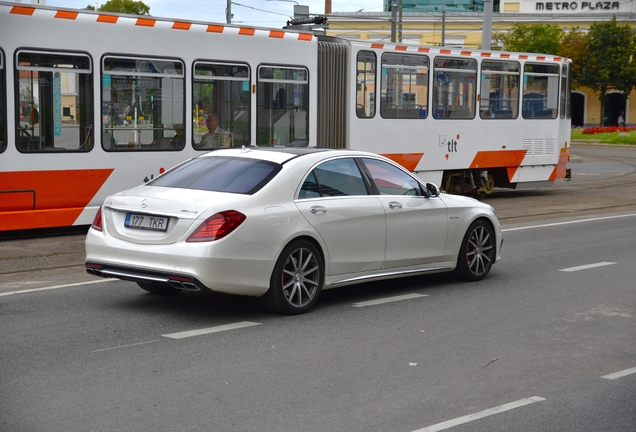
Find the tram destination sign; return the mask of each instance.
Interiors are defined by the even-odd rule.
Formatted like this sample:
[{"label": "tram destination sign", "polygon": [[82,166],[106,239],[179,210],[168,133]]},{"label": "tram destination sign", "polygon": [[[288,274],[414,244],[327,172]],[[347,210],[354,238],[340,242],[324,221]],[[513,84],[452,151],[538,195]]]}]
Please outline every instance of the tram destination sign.
[{"label": "tram destination sign", "polygon": [[536,2],[535,11],[552,11],[550,12],[558,11],[595,11],[614,10],[616,11],[620,9],[620,2],[615,1],[609,2],[611,1],[581,1],[583,2],[573,1],[569,2]]}]

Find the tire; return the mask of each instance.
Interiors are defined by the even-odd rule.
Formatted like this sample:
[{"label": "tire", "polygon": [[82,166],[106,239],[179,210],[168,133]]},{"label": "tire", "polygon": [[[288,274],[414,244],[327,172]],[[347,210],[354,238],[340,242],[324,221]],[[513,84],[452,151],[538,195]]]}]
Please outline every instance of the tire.
[{"label": "tire", "polygon": [[305,240],[296,240],[286,246],[277,261],[270,280],[270,288],[260,299],[262,305],[267,309],[273,312],[288,315],[295,315],[304,313],[310,310],[317,302],[321,292],[324,279],[324,266],[321,254],[313,244]]},{"label": "tire", "polygon": [[496,254],[495,235],[493,229],[488,223],[483,220],[477,220],[471,224],[464,237],[458,256],[457,266],[455,270],[455,275],[459,278],[468,281],[477,281],[486,277],[490,270],[496,258]]},{"label": "tire", "polygon": [[168,285],[155,284],[151,282],[137,282],[138,286],[143,289],[149,292],[154,294],[167,295],[173,295],[177,294],[181,292],[181,290]]}]

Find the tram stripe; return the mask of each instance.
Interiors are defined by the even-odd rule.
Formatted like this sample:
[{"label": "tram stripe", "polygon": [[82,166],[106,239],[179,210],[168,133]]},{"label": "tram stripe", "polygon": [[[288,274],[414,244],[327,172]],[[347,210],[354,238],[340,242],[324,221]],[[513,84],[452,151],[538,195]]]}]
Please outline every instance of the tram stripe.
[{"label": "tram stripe", "polygon": [[138,18],[135,25],[137,26],[152,27],[156,24],[156,20],[154,19]]},{"label": "tram stripe", "polygon": [[243,27],[239,29],[239,35],[249,36],[253,36],[255,34],[255,30],[256,29]]},{"label": "tram stripe", "polygon": [[224,29],[224,27],[223,26],[213,25],[208,25],[207,30],[207,32],[222,33],[223,33]]},{"label": "tram stripe", "polygon": [[414,171],[425,153],[397,153],[395,154],[382,154],[382,156],[386,157],[399,164],[409,171]]},{"label": "tram stripe", "polygon": [[172,29],[179,30],[190,30],[192,24],[187,22],[174,22]]},{"label": "tram stripe", "polygon": [[57,11],[55,15],[55,18],[66,19],[75,20],[77,17],[79,13],[78,12],[62,11]]},{"label": "tram stripe", "polygon": [[112,24],[116,24],[118,20],[119,17],[118,16],[108,15],[99,15],[97,19],[97,22],[108,23]]},{"label": "tram stripe", "polygon": [[512,179],[523,160],[528,150],[496,150],[494,151],[480,151],[478,152],[470,165],[471,169],[481,168],[506,167],[508,171],[509,180]]},{"label": "tram stripe", "polygon": [[18,6],[14,6],[9,13],[14,14],[26,15],[31,16],[35,12],[35,8],[29,7]]},{"label": "tram stripe", "polygon": [[[528,59],[532,58],[539,61],[567,62],[567,59],[561,57],[540,55],[532,56],[520,54],[500,53],[497,57],[508,59]],[[397,45],[393,48],[397,51],[413,51],[427,53],[431,52],[450,55],[454,50],[441,48],[415,47],[404,45]],[[25,6],[13,6],[10,11],[11,14],[31,16],[35,14],[37,8]],[[161,20],[172,24],[172,29],[177,30],[191,30],[192,26],[198,24],[193,22],[181,21]],[[76,20],[81,11],[73,11],[57,10],[53,18],[63,19]],[[467,56],[495,57],[497,55],[490,52],[470,51],[456,51],[456,55]],[[114,24],[121,22],[120,17],[112,15],[98,15],[95,22]],[[147,27],[155,27],[158,20],[149,18],[134,18],[136,26]],[[253,28],[239,28],[239,35],[253,36],[260,31]],[[218,33],[223,33],[226,26],[218,25],[207,25],[207,32]],[[269,31],[269,37],[278,39],[282,39],[290,32],[280,31]],[[297,40],[302,41],[310,41],[314,40],[314,36],[309,33],[299,33]],[[391,44],[371,43],[371,49],[383,49]],[[129,20],[131,18],[121,17],[125,20]],[[49,12],[48,11],[36,12],[39,13]]]}]

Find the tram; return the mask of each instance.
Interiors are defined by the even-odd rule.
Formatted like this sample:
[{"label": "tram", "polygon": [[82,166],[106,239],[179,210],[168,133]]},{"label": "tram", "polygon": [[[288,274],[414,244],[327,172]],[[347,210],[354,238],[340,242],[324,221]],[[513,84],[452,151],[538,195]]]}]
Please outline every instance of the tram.
[{"label": "tram", "polygon": [[[38,6],[0,1],[0,231],[90,225],[99,206],[107,195],[146,182],[178,163],[217,146],[316,146],[366,150],[385,155],[448,192],[484,196],[497,187],[512,189],[549,186],[568,174],[570,127],[570,60],[556,56],[352,41],[304,32]],[[223,138],[215,143],[205,138],[223,132]],[[219,129],[208,130],[211,116]]]}]

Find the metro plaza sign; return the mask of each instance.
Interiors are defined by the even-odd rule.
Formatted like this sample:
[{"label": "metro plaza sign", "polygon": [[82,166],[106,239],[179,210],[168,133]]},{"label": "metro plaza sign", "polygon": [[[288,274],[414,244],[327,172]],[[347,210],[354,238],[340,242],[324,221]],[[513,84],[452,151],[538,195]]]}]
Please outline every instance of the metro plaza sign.
[{"label": "metro plaza sign", "polygon": [[604,10],[618,10],[621,2],[611,2],[607,1],[589,2],[584,1],[582,2],[537,2],[535,10],[540,11],[546,10],[551,11],[581,11]]}]

